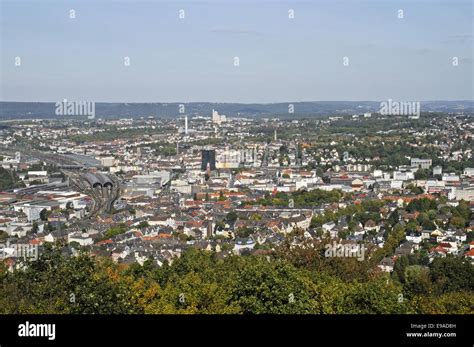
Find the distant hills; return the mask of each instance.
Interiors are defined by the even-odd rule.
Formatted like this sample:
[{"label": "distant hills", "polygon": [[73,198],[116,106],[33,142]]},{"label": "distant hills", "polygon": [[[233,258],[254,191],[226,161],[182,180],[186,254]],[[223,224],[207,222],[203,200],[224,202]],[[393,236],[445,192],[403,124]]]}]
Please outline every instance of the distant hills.
[{"label": "distant hills", "polygon": [[[184,114],[193,115],[210,116],[213,108],[220,113],[232,117],[256,117],[260,118],[269,117],[291,118],[310,117],[316,117],[326,115],[360,114],[366,112],[377,112],[380,108],[380,101],[320,101],[316,102],[294,102],[262,104],[224,103],[195,102],[191,103],[183,103],[185,110]],[[96,118],[129,118],[148,117],[173,118],[184,115],[179,113],[179,107],[181,103],[95,103],[95,110]],[[59,116],[55,114],[55,103],[41,102],[0,102],[0,120],[21,119],[48,119],[87,118],[82,116]],[[474,101],[421,101],[421,112],[459,112],[474,113]],[[289,104],[294,105],[294,113],[289,113]]]}]

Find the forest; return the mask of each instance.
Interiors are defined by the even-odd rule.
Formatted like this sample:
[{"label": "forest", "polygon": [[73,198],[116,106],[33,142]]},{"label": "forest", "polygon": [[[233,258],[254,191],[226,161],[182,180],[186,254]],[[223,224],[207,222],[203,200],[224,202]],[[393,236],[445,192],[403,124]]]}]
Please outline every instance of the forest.
[{"label": "forest", "polygon": [[398,261],[392,276],[379,272],[371,261],[360,262],[353,258],[325,258],[321,247],[292,246],[285,244],[270,252],[260,255],[232,256],[221,258],[214,252],[190,249],[170,264],[165,263],[159,268],[150,260],[141,265],[137,263],[130,265],[112,263],[110,258],[95,257],[82,253],[72,256],[64,255],[62,244],[46,246],[39,259],[26,264],[22,268],[9,271],[3,263],[0,270],[0,313],[61,314],[73,313],[86,314],[388,314],[392,313],[407,314],[466,314],[474,312],[474,269],[470,263],[460,258],[451,257],[435,259],[428,267],[420,265],[415,256]]}]

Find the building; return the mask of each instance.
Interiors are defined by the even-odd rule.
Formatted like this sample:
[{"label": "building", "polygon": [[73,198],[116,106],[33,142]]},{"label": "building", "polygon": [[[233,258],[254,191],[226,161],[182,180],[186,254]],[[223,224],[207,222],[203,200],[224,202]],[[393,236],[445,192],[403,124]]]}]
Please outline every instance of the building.
[{"label": "building", "polygon": [[17,203],[11,204],[16,212],[22,211],[26,216],[29,222],[35,221],[40,219],[40,215],[42,210],[51,211],[55,209],[60,209],[60,203],[56,201],[52,200],[53,201],[47,200],[37,200],[33,201],[25,201]]},{"label": "building", "polygon": [[474,176],[474,168],[465,168],[463,173],[465,176],[469,176],[470,177]]},{"label": "building", "polygon": [[170,171],[166,171],[161,171],[151,172],[147,174],[138,175],[134,175],[132,179],[133,179],[133,183],[140,184],[155,184],[164,185],[168,183],[170,179]]},{"label": "building", "polygon": [[206,171],[209,165],[209,170],[216,170],[216,154],[215,150],[201,150],[201,170]]},{"label": "building", "polygon": [[[350,172],[368,172],[372,170],[372,165],[362,164],[348,164],[346,167],[347,171]],[[346,157],[348,158],[344,160],[346,161],[350,157]],[[348,152],[344,152],[344,154],[346,153]]]},{"label": "building", "polygon": [[241,166],[250,166],[256,162],[256,156],[255,149],[251,148],[252,149],[230,149],[226,148],[225,150],[219,151],[217,152],[216,165],[217,168],[237,168]]},{"label": "building", "polygon": [[76,242],[81,246],[88,246],[93,244],[93,239],[86,233],[81,233],[78,232],[74,233],[68,234],[68,243],[75,242]]},{"label": "building", "polygon": [[461,200],[470,201],[474,201],[474,187],[464,187],[462,188],[456,188],[455,191],[455,199],[459,201]]},{"label": "building", "polygon": [[432,164],[432,160],[430,159],[424,159],[416,158],[412,158],[411,161],[411,166],[420,169],[428,169],[430,168]]},{"label": "building", "polygon": [[460,181],[460,177],[457,175],[453,173],[446,173],[442,175],[442,181],[444,181],[448,183],[451,182],[458,182]]},{"label": "building", "polygon": [[226,116],[224,115],[219,115],[219,113],[213,109],[212,112],[212,122],[220,125],[221,123],[226,121]]},{"label": "building", "polygon": [[115,162],[115,158],[112,156],[108,156],[110,157],[100,157],[99,159],[101,163],[101,165],[105,167],[109,167],[114,166]]},{"label": "building", "polygon": [[394,171],[393,174],[393,179],[396,180],[405,181],[414,179],[414,173],[412,172],[406,172],[398,171]]}]

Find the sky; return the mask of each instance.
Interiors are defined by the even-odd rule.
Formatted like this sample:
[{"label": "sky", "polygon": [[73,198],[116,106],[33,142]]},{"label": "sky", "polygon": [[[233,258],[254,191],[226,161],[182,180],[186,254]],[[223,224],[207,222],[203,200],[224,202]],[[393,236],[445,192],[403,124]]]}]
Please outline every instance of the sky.
[{"label": "sky", "polygon": [[[473,100],[473,0],[416,0],[404,1],[386,0],[240,1],[80,0],[0,0],[0,101],[38,101],[55,102],[63,99],[102,102],[226,102],[259,103],[308,101],[338,101],[386,100],[411,101],[436,100]],[[294,18],[289,18],[289,10],[294,10]],[[70,18],[71,10],[75,10],[75,18]],[[399,18],[402,9],[404,18]]]}]

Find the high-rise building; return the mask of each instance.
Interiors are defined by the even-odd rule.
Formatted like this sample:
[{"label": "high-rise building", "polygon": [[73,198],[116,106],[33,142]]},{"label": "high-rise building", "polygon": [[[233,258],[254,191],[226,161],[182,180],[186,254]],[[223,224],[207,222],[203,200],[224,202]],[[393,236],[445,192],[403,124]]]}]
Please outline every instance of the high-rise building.
[{"label": "high-rise building", "polygon": [[220,123],[220,117],[218,113],[218,112],[213,109],[212,112],[212,122],[215,123]]},{"label": "high-rise building", "polygon": [[212,113],[212,122],[220,125],[221,123],[226,121],[226,116],[224,115],[219,115],[219,113],[215,110],[213,108]]},{"label": "high-rise building", "polygon": [[201,150],[201,170],[205,171],[209,168],[211,170],[215,170],[216,168],[216,155],[215,150]]},{"label": "high-rise building", "polygon": [[188,118],[186,114],[185,119],[185,133],[187,136],[188,132]]}]

